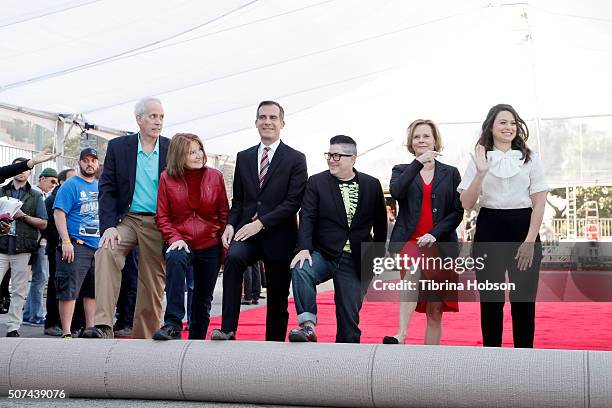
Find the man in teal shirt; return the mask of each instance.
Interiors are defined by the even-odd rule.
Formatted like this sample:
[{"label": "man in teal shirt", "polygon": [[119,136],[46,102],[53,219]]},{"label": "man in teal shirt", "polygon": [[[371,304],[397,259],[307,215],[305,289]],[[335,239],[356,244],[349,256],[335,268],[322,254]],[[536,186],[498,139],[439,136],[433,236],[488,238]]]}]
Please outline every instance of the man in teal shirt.
[{"label": "man in teal shirt", "polygon": [[134,194],[130,211],[144,213],[156,213],[157,194],[159,178],[159,140],[156,141],[153,151],[150,154],[144,151],[140,136],[138,142],[137,162]]},{"label": "man in teal shirt", "polygon": [[160,136],[163,124],[164,114],[161,102],[154,98],[144,98],[135,105],[135,114],[139,129],[138,133],[116,138],[109,142],[103,170],[99,184],[100,246],[95,255],[95,280],[96,312],[93,326],[84,330],[83,337],[96,338],[113,338],[113,317],[121,286],[121,273],[127,254],[138,244],[140,253],[136,302],[133,326],[133,338],[152,338],[153,333],[160,328],[163,293],[165,282],[165,268],[162,250],[162,237],[155,223],[158,184],[160,173],[165,169],[169,139]]}]

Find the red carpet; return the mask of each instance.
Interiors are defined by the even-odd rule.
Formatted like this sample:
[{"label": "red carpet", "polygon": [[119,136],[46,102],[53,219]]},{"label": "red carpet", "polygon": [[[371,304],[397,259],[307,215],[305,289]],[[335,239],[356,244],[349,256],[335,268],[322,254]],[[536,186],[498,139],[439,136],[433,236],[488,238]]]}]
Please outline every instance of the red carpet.
[{"label": "red carpet", "polygon": [[[592,302],[539,302],[536,306],[536,333],[535,348],[598,350],[612,350],[612,332],[610,324],[612,320],[612,303]],[[456,313],[448,313],[444,315],[442,341],[442,345],[481,346],[479,303],[474,302],[460,303],[460,311]],[[397,303],[385,302],[365,302],[361,312],[362,343],[381,343],[383,335],[394,335],[397,329],[398,307]],[[336,329],[333,290],[320,293],[317,298],[319,323],[317,333],[320,342],[334,342]],[[250,310],[241,312],[237,336],[238,340],[265,340],[265,306]],[[415,313],[409,327],[407,344],[422,344],[425,330],[425,314]],[[505,309],[505,316],[503,342],[504,347],[512,347],[512,339],[510,306],[507,302]],[[289,330],[297,325],[294,302],[290,298],[289,309],[290,315]],[[211,319],[210,330],[220,327],[221,317]],[[187,333],[183,331],[183,337],[187,338]]]}]

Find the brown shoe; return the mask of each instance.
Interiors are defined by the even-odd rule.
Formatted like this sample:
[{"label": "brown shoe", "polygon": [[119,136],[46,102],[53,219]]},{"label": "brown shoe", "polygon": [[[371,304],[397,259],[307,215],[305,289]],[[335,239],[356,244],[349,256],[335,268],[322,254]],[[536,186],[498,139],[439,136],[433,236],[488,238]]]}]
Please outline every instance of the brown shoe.
[{"label": "brown shoe", "polygon": [[213,329],[211,333],[211,340],[219,341],[230,340],[234,340],[236,339],[235,334],[236,333],[232,331],[228,332],[223,331],[219,329]]},{"label": "brown shoe", "polygon": [[131,337],[132,335],[132,327],[125,327],[123,328],[118,330],[114,330],[113,333],[114,333],[114,337]]},{"label": "brown shoe", "polygon": [[112,327],[104,325],[97,325],[95,326],[86,328],[81,335],[82,338],[92,338],[113,339],[114,337]]},{"label": "brown shoe", "polygon": [[313,328],[309,326],[305,326],[297,328],[291,330],[288,337],[290,342],[317,342],[317,337],[315,332]]}]

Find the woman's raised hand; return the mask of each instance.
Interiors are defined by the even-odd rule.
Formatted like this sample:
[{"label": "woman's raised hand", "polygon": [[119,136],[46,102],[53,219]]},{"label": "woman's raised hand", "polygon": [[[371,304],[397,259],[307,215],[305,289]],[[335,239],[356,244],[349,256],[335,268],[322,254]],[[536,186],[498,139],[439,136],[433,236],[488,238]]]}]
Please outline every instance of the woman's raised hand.
[{"label": "woman's raised hand", "polygon": [[475,149],[475,154],[470,154],[476,166],[477,172],[482,174],[487,172],[490,166],[487,160],[486,154],[485,147],[481,145],[477,145]]}]

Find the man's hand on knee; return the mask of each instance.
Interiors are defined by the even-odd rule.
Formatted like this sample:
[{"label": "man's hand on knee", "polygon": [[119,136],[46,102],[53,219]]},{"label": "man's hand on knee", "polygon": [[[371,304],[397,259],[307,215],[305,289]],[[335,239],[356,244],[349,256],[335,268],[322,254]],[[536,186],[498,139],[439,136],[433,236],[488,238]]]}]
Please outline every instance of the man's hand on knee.
[{"label": "man's hand on knee", "polygon": [[109,248],[108,247],[110,243],[111,249],[115,249],[116,245],[121,244],[121,239],[120,235],[118,231],[115,227],[111,227],[106,229],[103,235],[100,240],[99,247]]},{"label": "man's hand on knee", "polygon": [[310,250],[304,249],[297,253],[291,262],[290,266],[291,270],[293,268],[299,263],[299,267],[302,268],[305,261],[309,262],[310,266],[312,266],[312,259],[310,254]]}]

